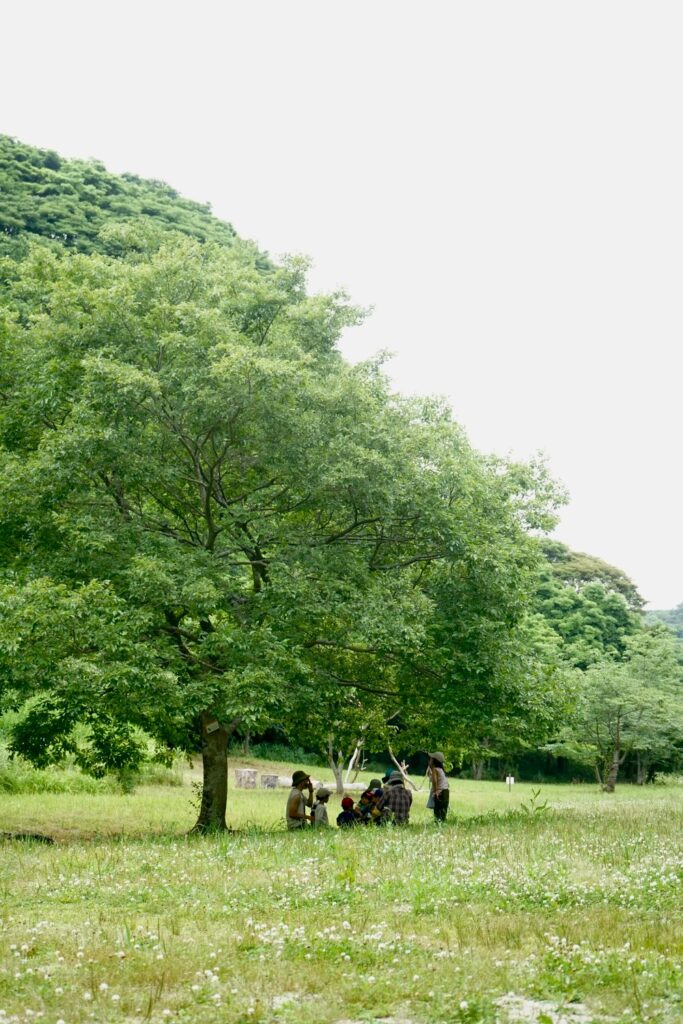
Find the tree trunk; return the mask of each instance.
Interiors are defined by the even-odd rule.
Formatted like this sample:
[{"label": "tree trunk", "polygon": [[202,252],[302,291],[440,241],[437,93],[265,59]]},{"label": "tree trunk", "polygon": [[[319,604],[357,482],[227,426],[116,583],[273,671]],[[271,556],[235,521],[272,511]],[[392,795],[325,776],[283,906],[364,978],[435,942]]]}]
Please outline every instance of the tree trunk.
[{"label": "tree trunk", "polygon": [[621,762],[620,751],[618,747],[615,747],[603,787],[603,790],[608,793],[612,793],[615,791],[619,769]]},{"label": "tree trunk", "polygon": [[399,762],[395,756],[393,751],[390,745],[388,745],[388,751],[392,761],[400,773],[406,786],[410,786],[413,790],[417,791],[418,787],[410,780],[407,774],[407,769],[408,765]]},{"label": "tree trunk", "polygon": [[337,760],[335,757],[333,743],[333,736],[328,737],[328,748],[327,753],[329,765],[335,777],[336,789],[337,794],[344,794],[344,784],[342,774],[343,754],[340,752]]},{"label": "tree trunk", "polygon": [[472,775],[473,780],[478,781],[482,780],[485,763],[484,759],[472,759],[471,763]]},{"label": "tree trunk", "polygon": [[227,830],[226,815],[228,784],[227,772],[228,768],[227,750],[229,738],[237,722],[227,728],[221,725],[214,716],[203,712],[200,716],[201,728],[201,741],[203,772],[202,797],[198,819],[192,830],[193,833],[207,833]]},{"label": "tree trunk", "polygon": [[[352,772],[359,758],[363,743],[363,739],[361,736],[357,741],[352,755],[349,761],[346,773],[345,784],[348,784]],[[356,769],[354,781],[358,774],[358,769]]]},{"label": "tree trunk", "polygon": [[643,785],[646,783],[648,775],[648,765],[647,758],[642,756],[641,752],[637,751],[636,754],[636,781],[637,785]]}]

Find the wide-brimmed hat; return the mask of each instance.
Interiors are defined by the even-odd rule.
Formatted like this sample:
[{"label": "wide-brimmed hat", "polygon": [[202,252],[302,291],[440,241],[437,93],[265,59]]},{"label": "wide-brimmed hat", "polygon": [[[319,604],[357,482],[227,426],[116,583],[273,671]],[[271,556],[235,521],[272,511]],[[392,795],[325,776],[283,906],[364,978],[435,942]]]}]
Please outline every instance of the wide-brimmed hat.
[{"label": "wide-brimmed hat", "polygon": [[301,782],[310,779],[310,775],[302,770],[298,770],[293,773],[292,780],[292,785],[297,786]]},{"label": "wide-brimmed hat", "polygon": [[316,792],[316,796],[318,800],[322,799],[327,798],[331,795],[331,791],[324,787],[320,787]]},{"label": "wide-brimmed hat", "polygon": [[398,783],[404,784],[404,778],[402,774],[397,770],[395,770],[389,774],[387,784],[390,785],[394,785]]},{"label": "wide-brimmed hat", "polygon": [[445,755],[439,751],[428,753],[429,758],[438,761],[443,765],[445,759]]}]

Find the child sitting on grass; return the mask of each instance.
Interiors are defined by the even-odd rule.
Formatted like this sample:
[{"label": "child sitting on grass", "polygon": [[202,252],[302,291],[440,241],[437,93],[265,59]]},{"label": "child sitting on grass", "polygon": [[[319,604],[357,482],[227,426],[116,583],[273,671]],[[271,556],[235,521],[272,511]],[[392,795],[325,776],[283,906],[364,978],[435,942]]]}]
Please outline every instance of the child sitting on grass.
[{"label": "child sitting on grass", "polygon": [[358,804],[355,809],[356,814],[360,823],[367,824],[374,820],[373,812],[377,809],[374,796],[372,789],[367,789],[361,795]]},{"label": "child sitting on grass", "polygon": [[342,810],[336,820],[338,828],[354,826],[357,823],[358,819],[354,809],[354,801],[349,797],[342,798]]},{"label": "child sitting on grass", "polygon": [[383,788],[379,787],[372,791],[372,806],[369,820],[376,825],[385,825],[390,819],[390,814],[388,810],[382,808],[382,804],[384,793]]},{"label": "child sitting on grass", "polygon": [[311,817],[311,825],[314,827],[329,827],[329,823],[327,811],[327,803],[332,792],[323,786],[316,791],[316,801],[313,806]]}]

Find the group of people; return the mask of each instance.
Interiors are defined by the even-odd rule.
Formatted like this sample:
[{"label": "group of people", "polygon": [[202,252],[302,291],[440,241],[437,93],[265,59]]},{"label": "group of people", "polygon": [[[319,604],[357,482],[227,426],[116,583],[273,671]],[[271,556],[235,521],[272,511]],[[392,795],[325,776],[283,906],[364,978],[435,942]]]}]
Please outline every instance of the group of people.
[{"label": "group of people", "polygon": [[[408,825],[413,798],[411,791],[406,787],[403,772],[394,769],[381,780],[373,779],[356,804],[351,797],[345,796],[341,803],[342,809],[336,818],[337,827],[344,828],[372,824],[380,826],[390,823],[396,825]],[[287,828],[293,830],[311,827],[323,828],[329,827],[328,804],[332,791],[324,787],[318,788],[315,794],[310,775],[302,770],[294,771],[285,813]],[[427,806],[433,809],[435,820],[442,822],[446,819],[449,802],[449,784],[444,768],[445,757],[441,751],[429,753],[429,768],[430,790]]]}]

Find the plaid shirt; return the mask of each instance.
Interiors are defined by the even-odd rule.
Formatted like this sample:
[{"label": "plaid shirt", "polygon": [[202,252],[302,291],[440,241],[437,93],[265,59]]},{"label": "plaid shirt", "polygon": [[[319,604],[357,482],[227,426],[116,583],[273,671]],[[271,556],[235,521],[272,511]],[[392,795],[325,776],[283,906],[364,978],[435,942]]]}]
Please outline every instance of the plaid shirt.
[{"label": "plaid shirt", "polygon": [[393,820],[395,824],[400,824],[407,823],[409,819],[410,808],[412,803],[412,793],[401,784],[391,784],[386,787],[384,795],[380,803],[380,809],[387,808],[393,813]]}]

